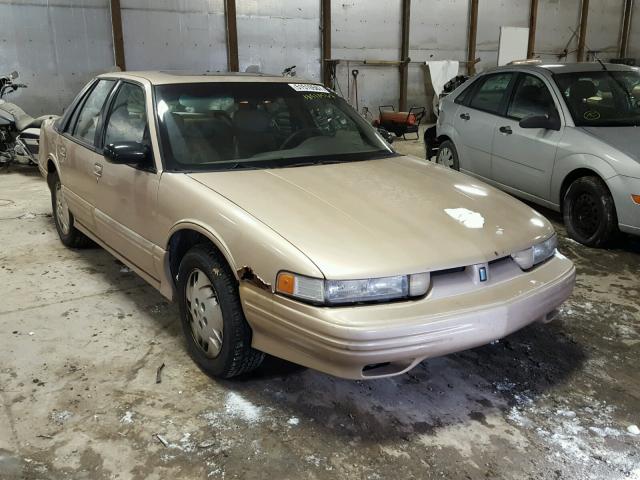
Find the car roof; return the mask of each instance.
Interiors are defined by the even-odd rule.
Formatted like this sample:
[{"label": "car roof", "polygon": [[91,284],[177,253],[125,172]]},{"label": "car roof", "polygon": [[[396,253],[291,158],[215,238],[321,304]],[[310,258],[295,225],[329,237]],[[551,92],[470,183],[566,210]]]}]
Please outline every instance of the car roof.
[{"label": "car roof", "polygon": [[[597,62],[582,62],[580,63],[517,63],[494,68],[490,71],[516,70],[514,71],[536,71],[554,74],[561,73],[568,73],[602,71],[604,66]],[[621,64],[603,63],[608,71],[639,71],[639,68]]]},{"label": "car roof", "polygon": [[100,78],[113,78],[144,79],[155,85],[190,83],[223,82],[236,82],[243,83],[254,82],[299,83],[319,83],[296,77],[285,77],[277,75],[257,73],[229,72],[201,72],[203,73],[176,70],[174,71],[166,70],[168,71],[135,71],[113,72],[103,74],[98,76]]}]

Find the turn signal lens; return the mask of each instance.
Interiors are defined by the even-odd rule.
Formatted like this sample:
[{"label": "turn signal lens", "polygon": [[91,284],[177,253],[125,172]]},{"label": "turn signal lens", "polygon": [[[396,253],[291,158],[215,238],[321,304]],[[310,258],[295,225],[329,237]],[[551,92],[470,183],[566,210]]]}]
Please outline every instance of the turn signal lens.
[{"label": "turn signal lens", "polygon": [[631,196],[633,201],[637,204],[640,205],[640,195],[636,194],[632,194]]},{"label": "turn signal lens", "polygon": [[277,282],[277,291],[281,293],[292,295],[294,292],[295,279],[293,274],[286,272],[282,272],[278,275]]},{"label": "turn signal lens", "polygon": [[320,279],[297,275],[287,272],[279,272],[276,283],[276,290],[277,292],[301,299],[316,302],[324,302],[324,281]]}]

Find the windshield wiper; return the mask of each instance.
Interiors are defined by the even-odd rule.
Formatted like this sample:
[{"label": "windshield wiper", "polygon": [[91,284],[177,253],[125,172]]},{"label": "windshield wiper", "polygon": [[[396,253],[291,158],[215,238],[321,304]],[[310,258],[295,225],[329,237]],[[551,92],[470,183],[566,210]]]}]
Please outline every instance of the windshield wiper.
[{"label": "windshield wiper", "polygon": [[235,169],[254,169],[257,167],[249,165],[245,162],[237,162],[233,164],[226,169],[232,170]]}]

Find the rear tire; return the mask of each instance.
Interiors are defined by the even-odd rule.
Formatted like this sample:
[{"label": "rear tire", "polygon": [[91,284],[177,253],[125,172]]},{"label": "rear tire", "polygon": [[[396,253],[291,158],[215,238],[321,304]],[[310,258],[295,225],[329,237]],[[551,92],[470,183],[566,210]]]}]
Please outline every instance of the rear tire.
[{"label": "rear tire", "polygon": [[459,171],[459,159],[456,147],[451,140],[445,140],[439,145],[438,154],[436,159],[436,163],[449,168]]},{"label": "rear tire", "polygon": [[618,232],[618,221],[613,199],[606,185],[600,178],[593,176],[586,176],[577,179],[571,183],[563,198],[563,218],[568,233],[571,238],[587,246],[600,248],[604,246],[614,239]]},{"label": "rear tire", "polygon": [[61,189],[62,185],[59,176],[57,172],[52,172],[49,178],[49,184],[51,191],[52,207],[55,226],[61,241],[64,245],[70,248],[86,248],[92,244],[91,240],[74,226],[74,219],[73,215],[69,210]]},{"label": "rear tire", "polygon": [[177,287],[181,320],[189,354],[202,370],[215,377],[228,378],[252,371],[262,363],[265,354],[252,348],[252,331],[244,316],[239,296],[237,282],[226,262],[211,245],[201,244],[193,247],[186,253],[180,264]]}]

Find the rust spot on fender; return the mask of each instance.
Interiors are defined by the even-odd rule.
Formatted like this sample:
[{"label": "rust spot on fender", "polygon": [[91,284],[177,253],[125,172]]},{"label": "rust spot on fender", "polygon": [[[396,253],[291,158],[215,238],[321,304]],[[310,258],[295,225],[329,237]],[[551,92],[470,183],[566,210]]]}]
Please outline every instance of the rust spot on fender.
[{"label": "rust spot on fender", "polygon": [[252,267],[244,266],[237,271],[238,277],[241,281],[245,281],[259,288],[267,291],[271,291],[271,285],[255,274],[251,268]]}]

